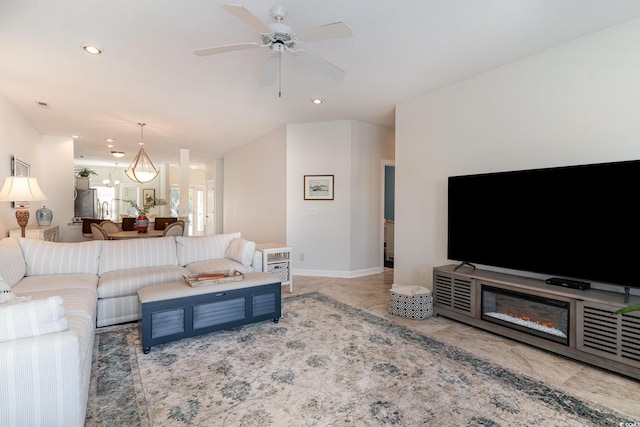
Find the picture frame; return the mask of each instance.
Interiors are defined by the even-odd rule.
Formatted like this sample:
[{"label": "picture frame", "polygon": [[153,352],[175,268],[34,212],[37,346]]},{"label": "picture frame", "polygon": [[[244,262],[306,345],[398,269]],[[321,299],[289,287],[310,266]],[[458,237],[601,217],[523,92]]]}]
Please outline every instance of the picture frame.
[{"label": "picture frame", "polygon": [[21,176],[30,177],[30,165],[25,162],[20,160],[14,156],[12,156],[12,162],[11,166],[12,176]]},{"label": "picture frame", "polygon": [[334,175],[304,175],[304,200],[334,200]]},{"label": "picture frame", "polygon": [[[30,164],[23,161],[12,155],[11,162],[11,176],[21,176],[30,177]],[[19,204],[15,202],[11,202],[12,208],[18,208]],[[30,205],[30,202],[24,202],[24,205],[27,209]]]},{"label": "picture frame", "polygon": [[146,207],[152,207],[155,203],[155,189],[143,189],[142,199],[143,201],[143,205]]}]

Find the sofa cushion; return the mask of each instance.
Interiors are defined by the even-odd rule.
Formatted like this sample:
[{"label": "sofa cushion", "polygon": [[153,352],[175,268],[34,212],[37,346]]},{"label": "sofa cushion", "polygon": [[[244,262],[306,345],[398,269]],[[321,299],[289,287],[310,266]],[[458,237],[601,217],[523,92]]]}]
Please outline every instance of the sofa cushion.
[{"label": "sofa cushion", "polygon": [[178,259],[176,253],[176,244],[173,237],[159,237],[155,238],[148,238],[104,241],[100,261],[99,275],[101,276],[109,272],[137,268],[163,266],[178,266]]},{"label": "sofa cushion", "polygon": [[241,264],[236,261],[226,258],[222,258],[220,259],[216,259],[200,261],[187,265],[186,267],[191,273],[196,274],[220,271],[230,271],[237,270],[244,273],[255,271],[250,267],[246,268]]},{"label": "sofa cushion", "polygon": [[192,263],[205,260],[224,258],[225,254],[230,242],[235,239],[241,237],[240,231],[235,233],[221,234],[205,236],[176,236],[175,239],[177,247],[177,253],[179,265],[185,266]]},{"label": "sofa cushion", "polygon": [[34,300],[17,304],[4,305],[0,306],[0,342],[8,341],[27,337],[43,335],[68,330],[68,325],[65,310],[63,304],[63,299],[59,296],[53,296],[44,299]]},{"label": "sofa cushion", "polygon": [[60,274],[58,275],[26,276],[11,290],[18,294],[29,294],[35,291],[41,291],[55,289],[96,289],[99,277],[95,274]]},{"label": "sofa cushion", "polygon": [[250,241],[240,238],[236,238],[231,241],[225,253],[225,257],[229,258],[242,264],[246,268],[250,267],[252,264],[256,246],[254,242]]},{"label": "sofa cushion", "polygon": [[183,275],[189,273],[188,269],[178,266],[158,266],[133,269],[111,271],[100,276],[98,283],[98,298],[102,299],[109,298],[136,295],[139,288],[156,284],[184,280]]},{"label": "sofa cushion", "polygon": [[33,239],[21,238],[19,242],[23,252],[26,265],[26,276],[85,273],[90,274],[97,274],[99,264],[101,241],[94,241],[66,243],[43,241]]},{"label": "sofa cushion", "polygon": [[88,319],[95,323],[97,302],[97,289],[57,289],[53,289],[36,291],[25,293],[19,292],[15,295],[22,296],[28,296],[33,300],[42,300],[54,296],[60,296],[63,300],[63,304],[68,320],[74,317],[80,317]]},{"label": "sofa cushion", "polygon": [[12,287],[24,277],[26,270],[24,256],[17,239],[11,238],[6,238],[1,240],[0,241],[0,272],[3,276],[7,284]]}]

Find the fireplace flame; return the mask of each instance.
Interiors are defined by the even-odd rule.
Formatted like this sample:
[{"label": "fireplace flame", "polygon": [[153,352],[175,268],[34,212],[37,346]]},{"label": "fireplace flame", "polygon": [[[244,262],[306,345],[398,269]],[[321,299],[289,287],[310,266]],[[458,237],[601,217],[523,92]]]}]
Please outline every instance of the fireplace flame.
[{"label": "fireplace flame", "polygon": [[511,317],[526,321],[529,321],[539,325],[545,326],[551,328],[555,328],[555,324],[551,321],[541,320],[534,320],[528,315],[519,314],[511,312],[507,312],[506,314]]}]

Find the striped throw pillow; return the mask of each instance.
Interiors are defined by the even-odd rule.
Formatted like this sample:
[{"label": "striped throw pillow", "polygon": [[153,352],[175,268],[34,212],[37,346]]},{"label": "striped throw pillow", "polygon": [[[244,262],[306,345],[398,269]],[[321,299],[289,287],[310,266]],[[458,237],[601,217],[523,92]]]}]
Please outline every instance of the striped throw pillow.
[{"label": "striped throw pillow", "polygon": [[29,337],[43,335],[68,330],[68,326],[66,314],[63,304],[63,299],[59,296],[54,296],[43,299],[34,300],[17,304],[4,304],[0,305],[0,342]]},{"label": "striped throw pillow", "polygon": [[7,238],[0,240],[0,272],[3,276],[7,284],[12,287],[16,284],[25,276],[26,268],[24,256],[17,239],[13,238]]}]

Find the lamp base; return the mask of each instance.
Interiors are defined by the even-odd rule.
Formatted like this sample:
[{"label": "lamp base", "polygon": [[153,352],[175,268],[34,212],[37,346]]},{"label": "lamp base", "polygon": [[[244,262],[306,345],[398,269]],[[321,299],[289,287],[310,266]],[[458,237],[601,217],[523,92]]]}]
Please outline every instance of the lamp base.
[{"label": "lamp base", "polygon": [[21,229],[21,237],[25,238],[25,229],[28,223],[30,215],[28,209],[25,208],[23,204],[21,204],[21,205],[18,209],[17,207],[15,214],[17,222]]}]

